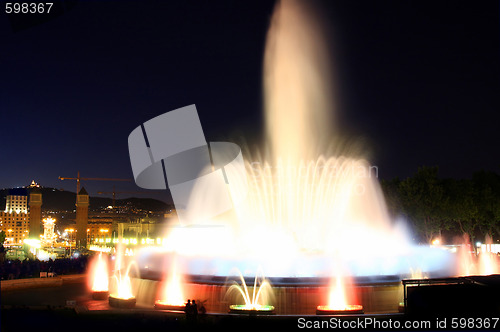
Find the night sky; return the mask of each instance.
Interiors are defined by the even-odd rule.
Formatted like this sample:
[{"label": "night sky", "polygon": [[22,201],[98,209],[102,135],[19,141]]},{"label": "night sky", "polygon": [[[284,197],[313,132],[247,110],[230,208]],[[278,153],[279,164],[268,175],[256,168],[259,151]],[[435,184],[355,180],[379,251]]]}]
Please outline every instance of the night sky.
[{"label": "night sky", "polygon": [[[262,142],[263,136],[261,72],[266,33],[274,5],[273,1],[94,1],[58,3],[63,14],[36,25],[33,18],[6,17],[3,2],[0,17],[0,106],[1,139],[0,189],[26,185],[33,179],[45,186],[75,190],[74,181],[59,181],[58,176],[73,177],[78,170],[86,177],[132,178],[127,143],[128,134],[141,123],[165,112],[191,104],[196,104],[207,141],[226,140],[241,136],[250,144]],[[346,1],[316,2],[328,24],[333,63],[336,68],[341,109],[338,121],[345,137],[366,142],[372,164],[378,166],[380,178],[408,177],[422,165],[439,165],[442,177],[468,178],[475,171],[483,169],[500,172],[499,33],[499,1]],[[98,191],[139,190],[133,182],[86,182],[85,186],[92,196]],[[168,197],[146,191],[144,196]]]}]

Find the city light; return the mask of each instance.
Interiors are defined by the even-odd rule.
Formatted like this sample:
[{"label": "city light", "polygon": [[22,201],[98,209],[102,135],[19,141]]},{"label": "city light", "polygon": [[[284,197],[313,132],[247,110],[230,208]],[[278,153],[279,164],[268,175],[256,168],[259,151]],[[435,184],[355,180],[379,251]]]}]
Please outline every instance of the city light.
[{"label": "city light", "polygon": [[41,236],[42,242],[44,246],[53,246],[58,235],[54,232],[54,228],[56,220],[54,218],[48,217],[43,219],[44,230],[44,234],[42,235]]},{"label": "city light", "polygon": [[31,247],[33,247],[39,249],[41,248],[41,242],[40,240],[32,239],[26,239],[25,238],[24,243]]},{"label": "city light", "polygon": [[88,250],[100,252],[104,252],[108,253],[111,252],[111,247],[102,246],[94,245],[90,245]]}]

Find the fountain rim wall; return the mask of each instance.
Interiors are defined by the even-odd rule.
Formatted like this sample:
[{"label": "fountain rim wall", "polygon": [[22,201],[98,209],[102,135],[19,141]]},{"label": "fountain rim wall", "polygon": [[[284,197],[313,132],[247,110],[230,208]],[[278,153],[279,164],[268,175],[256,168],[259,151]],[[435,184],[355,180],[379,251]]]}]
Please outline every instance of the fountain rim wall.
[{"label": "fountain rim wall", "polygon": [[[331,277],[266,277],[273,287],[321,287],[329,285]],[[407,278],[403,276],[397,275],[383,275],[379,276],[371,276],[349,277],[351,280],[353,285],[360,286],[389,286],[402,285],[402,280]],[[195,284],[218,285],[223,285],[232,280],[239,280],[238,276],[224,276],[202,275],[186,274],[183,278],[185,282]],[[140,272],[140,279],[143,279],[157,281],[161,281],[165,278],[163,272],[159,272],[142,269]],[[248,276],[244,276],[245,281],[248,286],[253,286],[255,278]]]}]

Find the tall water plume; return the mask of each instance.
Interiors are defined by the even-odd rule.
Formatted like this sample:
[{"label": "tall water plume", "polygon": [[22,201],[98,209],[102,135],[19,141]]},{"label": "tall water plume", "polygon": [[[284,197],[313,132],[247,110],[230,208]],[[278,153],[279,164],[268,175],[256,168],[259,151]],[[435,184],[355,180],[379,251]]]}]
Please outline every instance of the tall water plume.
[{"label": "tall water plume", "polygon": [[[267,37],[263,73],[267,148],[261,157],[258,151],[250,151],[245,155],[248,184],[243,190],[247,193],[245,202],[235,206],[234,210],[221,216],[218,221],[219,228],[175,229],[170,232],[167,243],[179,243],[170,250],[193,257],[187,270],[191,273],[225,275],[236,265],[244,275],[255,275],[256,267],[262,265],[267,276],[331,276],[332,265],[342,263],[346,268],[345,274],[358,275],[385,275],[408,274],[411,268],[425,271],[443,269],[448,258],[443,253],[429,252],[411,245],[405,230],[392,225],[377,177],[378,171],[358,154],[331,138],[339,136],[339,126],[335,127],[336,101],[332,67],[325,36],[322,32],[317,13],[307,6],[309,2],[286,0],[276,4]],[[194,206],[210,192],[209,188],[194,188],[201,193],[192,197]],[[213,220],[199,221],[212,226]],[[181,243],[197,243],[186,248]]]},{"label": "tall water plume", "polygon": [[310,159],[318,157],[318,153],[323,152],[322,146],[331,134],[331,126],[334,109],[334,92],[331,75],[331,61],[318,18],[308,6],[306,2],[292,0],[278,2],[274,11],[267,36],[264,60],[263,82],[264,88],[266,129],[267,141],[275,158],[274,162],[279,158],[296,165],[303,158]]}]

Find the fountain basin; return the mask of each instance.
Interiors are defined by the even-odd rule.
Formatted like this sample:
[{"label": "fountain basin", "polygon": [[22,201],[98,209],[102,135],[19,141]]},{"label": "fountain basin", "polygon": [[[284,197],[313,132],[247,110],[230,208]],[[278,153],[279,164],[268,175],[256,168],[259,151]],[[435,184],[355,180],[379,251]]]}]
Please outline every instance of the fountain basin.
[{"label": "fountain basin", "polygon": [[317,306],[316,313],[318,315],[345,315],[360,314],[364,314],[363,306],[361,305],[345,305],[347,306],[343,309],[336,309],[329,306]]},{"label": "fountain basin", "polygon": [[136,299],[135,297],[127,298],[120,298],[113,294],[110,294],[108,298],[109,304],[111,307],[120,308],[131,308],[135,307],[136,303]]},{"label": "fountain basin", "polygon": [[252,305],[254,306],[246,305],[230,305],[229,308],[229,313],[242,314],[260,314],[258,315],[274,314],[274,306],[270,305]]},{"label": "fountain basin", "polygon": [[[328,303],[328,280],[305,280],[296,278],[283,280],[277,285],[273,285],[274,298],[271,303],[275,308],[275,315],[316,315],[316,305]],[[356,280],[353,286],[353,290],[356,295],[357,304],[363,305],[364,312],[368,314],[393,313],[398,313],[398,304],[403,296],[403,288],[400,281],[391,280],[386,282],[376,281],[370,283],[366,280]],[[183,284],[184,298],[206,300],[203,305],[208,313],[227,313],[231,304],[243,304],[244,302],[225,300],[228,287],[223,278],[212,279],[212,275],[204,278],[185,278],[190,280]],[[158,299],[156,290],[161,286],[161,276],[156,279],[146,279],[132,278],[132,285],[134,289],[150,290],[151,291],[140,292],[136,295],[138,303],[148,303],[152,308]]]},{"label": "fountain basin", "polygon": [[185,311],[185,305],[177,305],[166,303],[166,302],[161,300],[157,300],[156,302],[155,300],[154,308],[158,310],[180,311],[183,312]]},{"label": "fountain basin", "polygon": [[92,294],[92,299],[95,300],[104,300],[108,299],[109,293],[108,291],[93,291]]}]

